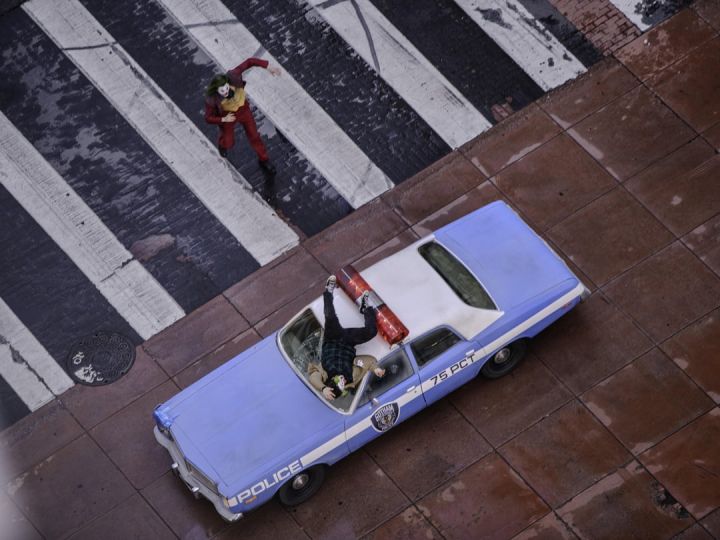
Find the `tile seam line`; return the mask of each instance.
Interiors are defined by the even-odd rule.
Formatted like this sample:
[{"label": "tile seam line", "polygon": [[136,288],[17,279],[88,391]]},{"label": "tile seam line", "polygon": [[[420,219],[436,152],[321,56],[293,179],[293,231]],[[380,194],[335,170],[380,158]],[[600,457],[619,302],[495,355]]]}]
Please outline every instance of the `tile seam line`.
[{"label": "tile seam line", "polygon": [[[167,528],[174,537],[178,540],[180,540],[180,537],[175,531],[168,521],[159,513],[151,502],[144,493],[145,488],[146,489],[165,475],[170,473],[170,471],[166,471],[162,476],[141,490],[135,490],[138,496],[149,508],[153,513]],[[219,533],[225,530],[223,529],[217,533]]]},{"label": "tile seam line", "polygon": [[[620,446],[629,455],[621,461],[619,465],[611,467],[609,471],[603,474],[584,488],[563,500],[556,506],[552,505],[530,485],[528,480],[519,472],[501,452],[499,448],[495,451],[506,463],[527,485],[548,507],[552,511],[557,510],[585,491],[629,464],[634,460],[638,461],[634,455],[628,450],[625,447],[606,426],[599,421],[591,411],[588,411],[599,424],[601,428],[609,434]],[[587,410],[587,408],[577,396],[571,401],[577,401],[579,405]],[[510,441],[507,441],[500,448],[507,445]],[[562,406],[566,407],[570,402]]]}]

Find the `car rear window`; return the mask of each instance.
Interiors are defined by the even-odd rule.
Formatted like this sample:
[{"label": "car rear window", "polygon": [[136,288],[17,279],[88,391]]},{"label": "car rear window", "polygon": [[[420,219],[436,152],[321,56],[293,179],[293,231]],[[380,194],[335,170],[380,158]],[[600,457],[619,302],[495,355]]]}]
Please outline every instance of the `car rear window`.
[{"label": "car rear window", "polygon": [[421,255],[453,290],[462,301],[471,306],[483,309],[497,309],[487,292],[467,268],[443,246],[435,242],[430,242],[420,246],[418,250]]}]

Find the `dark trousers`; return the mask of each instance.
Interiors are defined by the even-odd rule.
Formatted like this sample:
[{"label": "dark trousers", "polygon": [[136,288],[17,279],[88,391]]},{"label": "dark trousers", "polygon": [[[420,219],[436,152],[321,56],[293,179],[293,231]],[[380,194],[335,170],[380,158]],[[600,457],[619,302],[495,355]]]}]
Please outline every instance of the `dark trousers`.
[{"label": "dark trousers", "polygon": [[325,330],[324,339],[327,341],[341,341],[353,346],[366,342],[373,338],[377,334],[376,311],[374,308],[369,308],[364,311],[364,327],[352,328],[343,328],[340,324],[334,308],[333,299],[333,294],[326,291],[323,294],[325,322]]},{"label": "dark trousers", "polygon": [[244,129],[251,146],[257,154],[260,161],[266,161],[269,159],[266,148],[259,134],[249,106],[244,106],[235,113],[236,117],[236,122],[227,122],[219,124],[220,133],[218,142],[219,146],[225,149],[229,149],[233,147],[235,142],[235,128],[236,124],[241,124]]}]

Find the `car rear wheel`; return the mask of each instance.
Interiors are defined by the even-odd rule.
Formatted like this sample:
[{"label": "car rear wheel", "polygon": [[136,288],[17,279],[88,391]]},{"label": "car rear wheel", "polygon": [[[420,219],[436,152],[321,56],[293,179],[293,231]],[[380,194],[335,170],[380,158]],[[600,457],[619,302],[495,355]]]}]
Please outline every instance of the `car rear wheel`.
[{"label": "car rear wheel", "polygon": [[483,366],[481,370],[482,375],[487,378],[494,379],[501,377],[505,375],[514,369],[524,356],[527,348],[527,340],[520,340],[507,345],[496,352]]},{"label": "car rear wheel", "polygon": [[281,503],[286,506],[295,506],[304,502],[314,495],[319,489],[324,481],[326,468],[323,466],[314,466],[297,474],[285,483],[278,492],[278,497]]}]

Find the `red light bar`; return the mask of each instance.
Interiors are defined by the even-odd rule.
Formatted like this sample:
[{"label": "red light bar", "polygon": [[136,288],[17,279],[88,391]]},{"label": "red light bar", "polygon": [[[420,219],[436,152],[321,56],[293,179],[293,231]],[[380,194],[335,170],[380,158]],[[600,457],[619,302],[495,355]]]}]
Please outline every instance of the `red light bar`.
[{"label": "red light bar", "polygon": [[401,342],[410,332],[406,327],[363,278],[357,270],[351,265],[347,265],[342,268],[336,273],[337,281],[342,290],[359,306],[361,296],[365,291],[369,291],[371,299],[377,309],[377,321],[378,331],[383,338],[391,345]]}]

